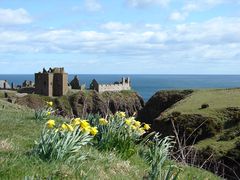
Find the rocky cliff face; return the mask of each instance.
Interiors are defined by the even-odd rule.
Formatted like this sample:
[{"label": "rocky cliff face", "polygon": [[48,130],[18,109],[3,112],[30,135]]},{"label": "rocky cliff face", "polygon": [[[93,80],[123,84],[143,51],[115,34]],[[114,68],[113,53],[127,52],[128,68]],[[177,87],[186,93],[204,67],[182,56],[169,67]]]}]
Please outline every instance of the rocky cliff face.
[{"label": "rocky cliff face", "polygon": [[110,92],[105,92],[100,94],[95,91],[80,91],[70,95],[64,96],[57,98],[51,98],[42,96],[34,95],[28,95],[24,97],[17,99],[16,103],[27,106],[33,108],[39,108],[44,105],[45,100],[50,100],[54,101],[55,106],[59,111],[61,115],[66,116],[78,116],[82,117],[88,114],[100,114],[101,116],[105,116],[108,114],[112,114],[118,111],[125,111],[128,115],[132,115],[136,112],[143,108],[144,104],[143,100],[137,93],[132,91]]},{"label": "rocky cliff face", "polygon": [[170,107],[177,102],[181,100],[194,91],[190,90],[175,90],[173,91],[159,91],[154,94],[149,100],[144,107],[144,108],[139,111],[138,116],[137,118],[142,121],[148,123],[152,124],[154,119],[160,116],[160,114],[168,108]]}]

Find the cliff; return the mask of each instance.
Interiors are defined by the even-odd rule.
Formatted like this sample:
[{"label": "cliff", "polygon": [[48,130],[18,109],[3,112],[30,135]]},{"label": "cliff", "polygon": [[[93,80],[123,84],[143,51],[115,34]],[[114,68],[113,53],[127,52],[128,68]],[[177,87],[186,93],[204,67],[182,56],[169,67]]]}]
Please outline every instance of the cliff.
[{"label": "cliff", "polygon": [[138,117],[141,121],[145,121],[152,124],[153,129],[159,132],[164,136],[175,135],[174,128],[175,127],[183,147],[187,148],[188,146],[192,148],[191,153],[186,154],[186,161],[195,165],[200,165],[204,168],[214,172],[228,179],[237,179],[236,176],[240,177],[240,164],[238,163],[240,160],[240,116],[240,88],[235,88],[233,89],[209,89],[189,91],[160,91],[150,98],[143,109],[139,111]]},{"label": "cliff", "polygon": [[141,109],[138,113],[138,117],[137,118],[144,122],[152,124],[154,119],[160,116],[162,112],[169,108],[177,102],[185,98],[185,97],[193,92],[192,90],[173,90],[171,91],[159,91],[154,94],[148,101],[144,107],[145,108]]},{"label": "cliff", "polygon": [[42,107],[46,101],[53,101],[56,109],[57,108],[60,114],[64,116],[81,116],[79,117],[85,116],[88,114],[99,114],[105,116],[108,114],[112,114],[118,111],[125,111],[128,115],[132,115],[136,112],[140,110],[144,106],[144,102],[142,98],[135,92],[131,91],[111,92],[98,93],[95,91],[79,91],[79,92],[71,94],[56,98],[52,98],[38,95],[30,94],[23,97],[17,98],[16,103],[18,104],[27,106],[34,109],[37,109]]}]

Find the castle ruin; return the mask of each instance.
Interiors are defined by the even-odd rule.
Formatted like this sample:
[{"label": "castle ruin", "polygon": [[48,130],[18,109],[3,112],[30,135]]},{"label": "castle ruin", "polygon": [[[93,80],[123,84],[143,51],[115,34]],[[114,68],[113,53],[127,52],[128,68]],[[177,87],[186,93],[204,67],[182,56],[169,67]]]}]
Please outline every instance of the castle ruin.
[{"label": "castle ruin", "polygon": [[113,84],[99,84],[94,78],[90,85],[90,89],[95,90],[100,93],[107,91],[117,92],[118,91],[127,90],[131,90],[130,80],[129,76],[128,78],[125,78],[123,77],[121,82],[116,82]]},{"label": "castle ruin", "polygon": [[7,80],[0,80],[0,89],[11,89],[11,87],[8,83]]},{"label": "castle ruin", "polygon": [[64,72],[64,68],[49,68],[49,70],[47,72],[44,68],[42,72],[36,73],[35,74],[35,93],[47,96],[61,96],[66,94],[68,90],[68,74]]}]

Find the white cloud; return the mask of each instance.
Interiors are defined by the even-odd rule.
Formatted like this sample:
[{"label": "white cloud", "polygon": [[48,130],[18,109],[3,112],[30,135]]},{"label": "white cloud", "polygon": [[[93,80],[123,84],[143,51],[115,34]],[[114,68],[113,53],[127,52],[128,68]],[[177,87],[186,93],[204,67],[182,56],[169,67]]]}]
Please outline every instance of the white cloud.
[{"label": "white cloud", "polygon": [[32,22],[32,19],[28,13],[25,9],[20,8],[18,9],[0,9],[0,25],[8,25],[23,24],[27,24]]},{"label": "white cloud", "polygon": [[87,11],[96,12],[101,10],[102,9],[102,5],[96,0],[85,0],[85,7]]},{"label": "white cloud", "polygon": [[129,30],[131,28],[131,24],[128,23],[126,24],[119,22],[109,22],[104,24],[103,25],[102,23],[101,28],[104,29],[111,31],[122,31]]},{"label": "white cloud", "polygon": [[190,1],[185,1],[185,2],[182,8],[177,11],[171,13],[169,17],[170,20],[177,21],[185,20],[190,14],[191,13],[195,11],[205,11],[203,10],[214,8],[214,7],[222,4],[239,3],[240,1],[240,0],[200,0],[188,0]]},{"label": "white cloud", "polygon": [[187,13],[183,13],[179,12],[176,11],[176,12],[171,13],[169,17],[170,20],[177,21],[181,21],[186,19],[184,18],[186,18],[188,14]]},{"label": "white cloud", "polygon": [[128,5],[129,5],[133,7],[138,7],[136,8],[141,7],[139,8],[148,6],[153,5],[158,5],[164,7],[168,5],[169,5],[170,1],[171,0],[126,0]]},{"label": "white cloud", "polygon": [[153,30],[160,30],[161,29],[161,25],[159,24],[145,24],[145,27]]},{"label": "white cloud", "polygon": [[[12,31],[0,29],[0,53],[13,53],[17,52],[32,53],[73,53],[103,55],[106,57],[113,55],[119,57],[127,56],[133,58],[144,58],[160,60],[174,60],[180,59],[186,62],[197,61],[230,61],[239,60],[240,38],[239,32],[240,26],[240,18],[225,18],[219,17],[200,23],[191,23],[179,24],[175,27],[169,26],[163,26],[159,29],[151,29],[150,26],[145,24],[134,26],[134,24],[128,24],[131,28],[126,31],[119,31],[119,27],[115,28],[111,28],[106,32],[100,30],[98,31],[81,31],[77,30],[61,29],[38,31]],[[153,26],[160,27],[157,23]]]}]

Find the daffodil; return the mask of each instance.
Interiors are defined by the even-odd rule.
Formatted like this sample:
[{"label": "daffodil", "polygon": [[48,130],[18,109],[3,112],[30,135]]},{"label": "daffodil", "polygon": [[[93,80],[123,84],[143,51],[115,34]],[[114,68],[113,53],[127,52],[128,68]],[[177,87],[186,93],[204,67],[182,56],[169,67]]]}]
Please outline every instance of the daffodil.
[{"label": "daffodil", "polygon": [[51,112],[49,111],[48,110],[47,115],[51,115]]},{"label": "daffodil", "polygon": [[116,115],[120,117],[121,118],[122,118],[126,117],[126,113],[121,111],[119,112],[117,112]]},{"label": "daffodil", "polygon": [[150,125],[148,124],[144,124],[143,128],[145,128],[143,129],[147,131],[150,130]]},{"label": "daffodil", "polygon": [[135,119],[134,124],[136,127],[140,127],[141,126],[141,122],[140,121],[136,121]]},{"label": "daffodil", "polygon": [[82,132],[86,133],[90,133],[91,131],[91,127],[89,126],[85,126],[87,127],[81,128]]},{"label": "daffodil", "polygon": [[106,119],[102,118],[99,119],[99,124],[102,125],[106,125],[108,122]]},{"label": "daffodil", "polygon": [[132,125],[131,126],[130,125],[131,129],[136,130],[138,128],[136,126]]},{"label": "daffodil", "polygon": [[61,126],[62,130],[68,130],[68,127],[64,122]]},{"label": "daffodil", "polygon": [[68,131],[74,131],[74,128],[71,126],[73,125],[67,124],[66,123]]},{"label": "daffodil", "polygon": [[72,122],[73,126],[77,126],[81,124],[81,122],[80,118],[76,118],[72,120]]},{"label": "daffodil", "polygon": [[54,106],[53,105],[53,103],[54,102],[51,101],[47,102],[47,105],[50,107]]},{"label": "daffodil", "polygon": [[132,120],[130,119],[126,119],[125,121],[125,125],[126,124],[130,126],[132,124]]},{"label": "daffodil", "polygon": [[88,120],[81,120],[80,124],[81,128],[84,128],[82,129],[89,127],[91,125],[86,121]]},{"label": "daffodil", "polygon": [[144,128],[142,127],[137,129],[139,130],[138,131],[140,135],[144,134],[145,132]]},{"label": "daffodil", "polygon": [[91,135],[95,136],[98,132],[97,127],[91,127],[90,132]]},{"label": "daffodil", "polygon": [[53,128],[55,125],[55,120],[50,120],[52,119],[48,120],[46,124],[48,128]]}]

